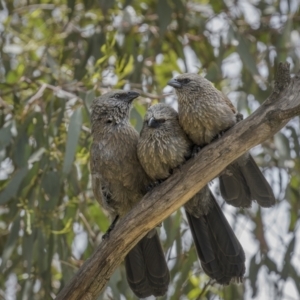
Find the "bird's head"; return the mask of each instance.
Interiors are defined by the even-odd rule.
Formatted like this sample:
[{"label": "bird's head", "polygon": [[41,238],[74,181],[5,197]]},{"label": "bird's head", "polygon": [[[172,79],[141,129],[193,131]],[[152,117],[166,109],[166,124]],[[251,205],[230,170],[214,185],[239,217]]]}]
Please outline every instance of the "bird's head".
[{"label": "bird's head", "polygon": [[209,90],[215,89],[214,88],[210,82],[199,74],[189,73],[184,73],[170,80],[167,84],[175,89],[178,99],[179,102],[184,101],[188,101],[195,97],[199,97],[200,94],[204,92],[211,91]]},{"label": "bird's head", "polygon": [[168,132],[173,132],[177,128],[179,127],[178,116],[177,112],[171,107],[166,104],[162,103],[161,103],[153,105],[149,108],[145,116],[144,121],[143,129],[141,133],[143,135],[143,131],[147,131],[153,134]]},{"label": "bird's head", "polygon": [[139,96],[139,93],[132,91],[114,90],[104,94],[93,101],[91,109],[91,115],[92,125],[96,124],[100,126],[107,127],[114,126],[124,122],[128,122],[132,101]]}]

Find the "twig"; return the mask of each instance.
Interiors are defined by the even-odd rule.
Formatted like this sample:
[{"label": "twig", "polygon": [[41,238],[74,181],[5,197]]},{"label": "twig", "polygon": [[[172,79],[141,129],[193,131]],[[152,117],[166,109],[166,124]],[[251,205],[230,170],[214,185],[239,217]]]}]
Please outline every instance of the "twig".
[{"label": "twig", "polygon": [[89,233],[93,240],[94,239],[96,238],[96,235],[91,228],[89,224],[84,215],[83,215],[80,211],[79,216],[83,222]]}]

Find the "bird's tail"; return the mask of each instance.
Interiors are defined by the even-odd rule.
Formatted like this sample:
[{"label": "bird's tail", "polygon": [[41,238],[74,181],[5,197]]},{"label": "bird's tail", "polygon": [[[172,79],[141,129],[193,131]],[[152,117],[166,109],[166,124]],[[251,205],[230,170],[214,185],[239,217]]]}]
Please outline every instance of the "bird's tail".
[{"label": "bird's tail", "polygon": [[170,279],[169,271],[167,265],[162,247],[159,240],[158,234],[155,229],[155,234],[150,237],[146,236],[129,252],[125,258],[125,264],[127,279],[129,285],[136,296],[142,298],[152,295],[157,296],[163,296],[167,291]]},{"label": "bird's tail", "polygon": [[203,269],[206,274],[221,284],[229,284],[230,281],[242,282],[245,269],[245,255],[242,247],[211,192],[210,194],[211,200],[213,204],[207,215],[204,215],[199,218],[192,215],[186,211],[187,217],[189,223],[196,248]]},{"label": "bird's tail", "polygon": [[250,207],[253,200],[256,200],[261,207],[270,207],[275,204],[275,198],[272,189],[252,157],[249,153],[246,158],[242,157],[232,164],[227,167],[225,172],[219,177],[220,181],[220,187],[221,193],[226,202],[236,207]]}]

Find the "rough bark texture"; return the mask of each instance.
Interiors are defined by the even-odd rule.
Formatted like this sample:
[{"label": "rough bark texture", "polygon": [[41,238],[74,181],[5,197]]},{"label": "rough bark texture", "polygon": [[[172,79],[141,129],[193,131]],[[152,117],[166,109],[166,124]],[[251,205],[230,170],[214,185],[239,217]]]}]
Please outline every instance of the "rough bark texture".
[{"label": "rough bark texture", "polygon": [[292,118],[300,114],[300,73],[291,79],[289,72],[289,63],[279,64],[274,90],[270,97],[249,117],[232,128],[221,138],[203,149],[195,158],[190,160],[178,170],[167,180],[147,194],[129,214],[123,218],[111,233],[109,238],[101,243],[90,258],[85,262],[71,280],[58,295],[56,299],[72,300],[95,299],[103,289],[117,266],[121,263],[128,252],[147,232],[165,219],[180,207],[223,170],[229,164],[247,151],[271,137],[277,132]]}]

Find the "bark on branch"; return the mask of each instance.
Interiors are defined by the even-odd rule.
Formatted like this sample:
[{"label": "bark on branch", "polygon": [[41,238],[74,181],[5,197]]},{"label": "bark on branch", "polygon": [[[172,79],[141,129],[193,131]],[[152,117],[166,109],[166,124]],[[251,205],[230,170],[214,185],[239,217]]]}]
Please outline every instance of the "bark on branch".
[{"label": "bark on branch", "polygon": [[147,194],[126,217],[122,219],[111,233],[109,239],[102,242],[91,257],[84,263],[75,275],[59,294],[56,299],[61,300],[70,300],[95,299],[103,289],[116,268],[123,260],[128,251],[151,229],[161,222],[185,203],[210,181],[214,178],[228,165],[244,153],[272,136],[277,132],[293,117],[300,114],[300,74],[290,79],[289,67],[288,63],[279,64],[274,90],[270,97],[251,115],[246,119],[240,122],[226,133],[222,138],[204,148],[195,158],[190,160],[167,180]]}]

